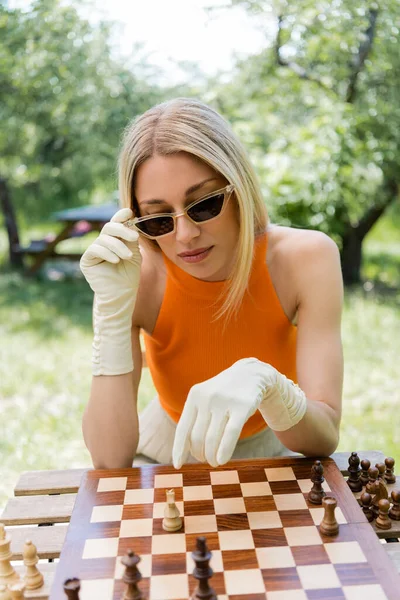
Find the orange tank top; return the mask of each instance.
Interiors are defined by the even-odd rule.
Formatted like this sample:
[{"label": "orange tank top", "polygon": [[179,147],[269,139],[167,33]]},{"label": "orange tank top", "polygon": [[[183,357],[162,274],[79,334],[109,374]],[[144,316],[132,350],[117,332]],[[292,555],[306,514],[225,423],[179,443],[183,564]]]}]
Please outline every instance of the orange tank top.
[{"label": "orange tank top", "polygon": [[[195,384],[206,380],[226,369],[241,358],[254,357],[273,366],[296,383],[296,327],[290,323],[285,314],[274,289],[266,262],[266,256],[268,236],[264,234],[256,238],[253,264],[247,289],[236,319],[226,325],[223,317],[214,321],[215,314],[222,304],[219,299],[225,282],[207,282],[191,276],[174,264],[164,255],[167,272],[165,293],[155,327],[152,335],[144,334],[146,358],[161,405],[174,422],[178,422],[190,389]],[[240,437],[245,438],[262,430],[266,424],[260,413],[256,412],[245,424]]]}]

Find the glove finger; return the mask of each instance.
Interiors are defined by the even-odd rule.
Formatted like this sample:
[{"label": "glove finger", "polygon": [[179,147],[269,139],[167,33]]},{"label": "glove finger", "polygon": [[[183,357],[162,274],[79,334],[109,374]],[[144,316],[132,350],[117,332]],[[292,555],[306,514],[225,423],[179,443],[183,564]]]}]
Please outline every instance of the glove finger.
[{"label": "glove finger", "polygon": [[208,428],[205,440],[205,456],[206,460],[211,466],[216,467],[218,466],[217,455],[224,432],[229,418],[228,414],[219,414],[214,413],[211,418],[211,422]]},{"label": "glove finger", "polygon": [[239,424],[238,420],[231,417],[228,422],[225,428],[220,444],[219,449],[217,453],[217,461],[218,465],[222,465],[229,461],[233,454],[238,441],[243,425],[242,421]]},{"label": "glove finger", "polygon": [[105,247],[116,255],[121,259],[127,260],[132,257],[132,252],[127,246],[124,242],[112,236],[103,233],[96,239],[96,244]]},{"label": "glove finger", "polygon": [[211,414],[203,410],[203,414],[198,412],[197,418],[191,431],[190,438],[190,449],[192,456],[201,462],[205,462],[205,441],[208,429],[211,419]]},{"label": "glove finger", "polygon": [[129,242],[134,242],[138,240],[139,236],[138,232],[134,230],[130,229],[126,227],[121,223],[112,222],[110,221],[104,225],[101,231],[102,234],[107,234],[119,238],[123,239]]},{"label": "glove finger", "polygon": [[90,267],[98,264],[105,261],[111,263],[116,264],[121,260],[116,254],[106,247],[95,242],[85,251],[82,257],[80,262],[81,268]]},{"label": "glove finger", "polygon": [[190,434],[197,416],[197,409],[190,407],[186,404],[176,429],[172,453],[173,464],[176,469],[180,469],[187,460],[190,448]]},{"label": "glove finger", "polygon": [[122,208],[115,213],[111,219],[111,222],[118,223],[122,223],[134,217],[132,210],[129,208]]}]

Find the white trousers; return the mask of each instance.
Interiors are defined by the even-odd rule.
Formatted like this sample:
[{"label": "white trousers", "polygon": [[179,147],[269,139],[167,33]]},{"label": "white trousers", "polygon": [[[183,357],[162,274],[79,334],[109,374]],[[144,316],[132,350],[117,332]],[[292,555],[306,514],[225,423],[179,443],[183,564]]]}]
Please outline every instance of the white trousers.
[{"label": "white trousers", "polygon": [[[134,464],[158,463],[163,464],[172,464],[172,453],[176,424],[164,410],[161,406],[156,396],[139,415],[139,429],[140,437],[136,456],[134,460]],[[277,456],[287,456],[295,454],[285,447],[270,428],[266,427],[264,430],[246,438],[239,440],[231,459],[272,457]],[[187,462],[198,462],[191,455]]]}]

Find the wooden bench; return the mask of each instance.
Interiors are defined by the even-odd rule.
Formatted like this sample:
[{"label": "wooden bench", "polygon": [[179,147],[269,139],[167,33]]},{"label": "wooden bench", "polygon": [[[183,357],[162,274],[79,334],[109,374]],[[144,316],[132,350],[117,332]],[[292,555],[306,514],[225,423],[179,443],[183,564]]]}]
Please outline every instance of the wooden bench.
[{"label": "wooden bench", "polygon": [[[37,546],[39,557],[52,561],[60,556],[79,485],[83,474],[88,469],[72,469],[68,470],[26,472],[21,475],[16,485],[13,498],[9,499],[1,516],[0,521],[4,523],[12,539],[11,546],[14,560],[21,560],[23,544],[29,538]],[[400,522],[393,521],[391,530],[387,531],[375,529],[378,537],[382,539],[385,548],[400,574],[400,545],[397,540],[400,536]],[[50,562],[39,565],[45,576],[45,587],[39,593],[29,592],[26,597],[47,600],[57,562]],[[332,455],[343,475],[347,476],[348,459],[349,453],[338,452]],[[368,458],[372,464],[384,461],[384,455],[380,452],[366,451],[359,453],[360,458]],[[398,488],[400,486],[400,477],[397,477]]]}]

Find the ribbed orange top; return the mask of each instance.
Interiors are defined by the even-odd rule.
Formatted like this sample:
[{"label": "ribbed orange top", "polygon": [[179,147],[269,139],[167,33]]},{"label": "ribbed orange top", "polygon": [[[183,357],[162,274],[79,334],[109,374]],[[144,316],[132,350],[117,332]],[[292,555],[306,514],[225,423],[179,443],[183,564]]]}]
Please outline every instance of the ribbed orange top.
[{"label": "ribbed orange top", "polygon": [[[191,276],[174,264],[164,255],[167,272],[166,289],[158,318],[152,335],[144,334],[146,358],[161,405],[174,421],[178,422],[190,389],[195,384],[208,379],[226,369],[241,358],[254,357],[273,366],[292,380],[296,382],[296,327],[289,322],[281,306],[272,283],[266,263],[267,233],[256,238],[253,264],[247,291],[243,299],[237,318],[224,328],[224,318],[213,320],[216,312],[222,304],[221,300],[217,301],[223,289],[224,282],[207,282]],[[245,424],[240,437],[247,437],[265,428],[266,424],[258,410]]]}]

